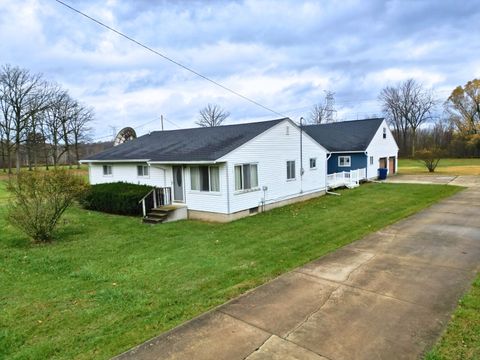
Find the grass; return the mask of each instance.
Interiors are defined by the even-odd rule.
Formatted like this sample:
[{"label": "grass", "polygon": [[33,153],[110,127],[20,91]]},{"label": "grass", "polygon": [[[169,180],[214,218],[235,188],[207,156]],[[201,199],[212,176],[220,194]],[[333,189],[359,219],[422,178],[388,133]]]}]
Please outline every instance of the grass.
[{"label": "grass", "polygon": [[433,350],[426,356],[426,360],[469,360],[480,359],[480,273],[468,293],[462,299],[441,339],[435,346]]},{"label": "grass", "polygon": [[[353,190],[339,191],[342,196],[327,196],[288,206],[226,224],[216,224],[193,221],[170,223],[151,227],[141,224],[140,219],[91,212],[76,208],[69,210],[57,234],[57,241],[48,245],[33,245],[20,233],[4,222],[5,206],[0,205],[0,328],[0,358],[21,359],[77,359],[108,358],[130,348],[289,270],[321,256],[415,212],[462,189],[454,186],[398,184],[366,184]],[[7,198],[0,187],[0,198]]]},{"label": "grass", "polygon": [[[462,158],[456,159],[452,158],[450,159],[441,159],[438,166],[433,174],[442,175],[480,175],[480,158]],[[407,159],[399,159],[398,164],[398,174],[410,174],[421,175],[419,174],[431,175],[423,164],[423,163],[417,160]]]}]

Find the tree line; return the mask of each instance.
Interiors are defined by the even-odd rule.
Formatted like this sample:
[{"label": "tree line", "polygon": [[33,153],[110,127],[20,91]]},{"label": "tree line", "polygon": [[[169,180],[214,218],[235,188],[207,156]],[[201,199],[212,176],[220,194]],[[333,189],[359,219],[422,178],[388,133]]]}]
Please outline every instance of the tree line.
[{"label": "tree line", "polygon": [[400,155],[415,157],[417,150],[433,150],[441,153],[445,156],[460,157],[480,156],[480,80],[475,79],[462,86],[457,86],[443,102],[436,97],[434,91],[425,87],[412,78],[394,86],[387,86],[381,92],[379,97],[385,117],[389,124],[400,148]]},{"label": "tree line", "polygon": [[19,172],[21,165],[26,164],[31,170],[39,164],[56,167],[63,162],[71,166],[74,162],[78,163],[81,155],[80,150],[82,144],[89,141],[90,125],[94,117],[93,109],[72,98],[69,93],[58,84],[48,81],[40,74],[31,73],[29,70],[7,64],[0,68],[0,159],[3,165],[3,170],[11,173],[14,168]]}]

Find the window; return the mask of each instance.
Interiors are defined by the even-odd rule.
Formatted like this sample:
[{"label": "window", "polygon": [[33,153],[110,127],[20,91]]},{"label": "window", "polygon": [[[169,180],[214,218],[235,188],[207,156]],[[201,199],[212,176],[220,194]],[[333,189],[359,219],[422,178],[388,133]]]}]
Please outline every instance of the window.
[{"label": "window", "polygon": [[351,165],[351,156],[339,156],[338,159],[338,166],[341,167],[350,167]]},{"label": "window", "polygon": [[374,164],[374,160],[373,156],[370,156],[370,165],[373,165]]},{"label": "window", "polygon": [[387,130],[385,126],[383,129],[383,139],[386,139],[387,135]]},{"label": "window", "polygon": [[294,180],[295,178],[295,161],[287,161],[286,166],[287,164],[287,180]]},{"label": "window", "polygon": [[290,130],[289,126],[286,126],[286,135],[289,135],[290,133],[290,131],[289,128]]},{"label": "window", "polygon": [[190,168],[191,186],[191,190],[206,192],[219,192],[220,190],[219,168],[216,166],[195,166]]},{"label": "window", "polygon": [[236,191],[253,189],[258,187],[258,169],[257,164],[243,164],[239,165],[236,165],[234,169],[235,173],[235,189]]},{"label": "window", "polygon": [[316,167],[316,158],[310,158],[310,169],[316,169],[317,165]]},{"label": "window", "polygon": [[113,172],[112,174],[112,166],[110,165],[103,165],[103,176],[112,176]]},{"label": "window", "polygon": [[140,177],[148,177],[149,175],[149,167],[146,165],[141,165],[137,166],[137,175]]}]

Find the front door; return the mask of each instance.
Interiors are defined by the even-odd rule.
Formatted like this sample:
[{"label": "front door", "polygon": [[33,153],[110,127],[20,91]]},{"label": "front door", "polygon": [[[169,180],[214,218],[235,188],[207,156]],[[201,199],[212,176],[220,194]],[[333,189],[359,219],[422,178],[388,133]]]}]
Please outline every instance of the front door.
[{"label": "front door", "polygon": [[174,166],[172,167],[173,171],[173,183],[174,201],[184,202],[183,181],[183,171],[182,166]]}]

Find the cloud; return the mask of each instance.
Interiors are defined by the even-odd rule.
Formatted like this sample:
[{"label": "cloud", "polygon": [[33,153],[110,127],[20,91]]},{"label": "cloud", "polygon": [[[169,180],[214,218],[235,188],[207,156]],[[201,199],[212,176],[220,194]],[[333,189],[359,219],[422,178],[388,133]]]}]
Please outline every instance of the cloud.
[{"label": "cloud", "polygon": [[[267,106],[296,119],[307,115],[310,105],[324,101],[325,89],[336,93],[336,107],[340,117],[353,117],[381,112],[377,96],[382,87],[412,77],[440,91],[439,96],[444,96],[454,87],[480,75],[478,56],[480,52],[479,31],[480,11],[475,1],[362,1],[358,0],[336,1],[253,0],[237,1],[141,1],[111,0],[104,2],[86,0],[69,2],[79,9],[151,47],[225,85]],[[80,100],[96,108],[95,132],[98,137],[111,133],[109,126],[138,126],[164,115],[170,121],[183,127],[193,126],[200,108],[209,103],[217,103],[231,112],[229,123],[265,119],[277,116],[213,85],[84,18],[55,2],[3,0],[0,4],[0,42],[2,46],[2,62],[22,66],[60,83]],[[154,122],[139,128],[141,132],[158,128],[159,123]]]}]

